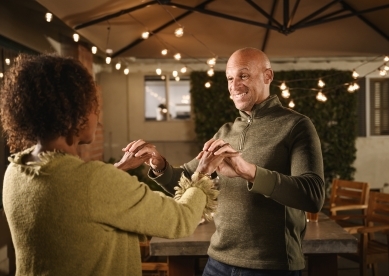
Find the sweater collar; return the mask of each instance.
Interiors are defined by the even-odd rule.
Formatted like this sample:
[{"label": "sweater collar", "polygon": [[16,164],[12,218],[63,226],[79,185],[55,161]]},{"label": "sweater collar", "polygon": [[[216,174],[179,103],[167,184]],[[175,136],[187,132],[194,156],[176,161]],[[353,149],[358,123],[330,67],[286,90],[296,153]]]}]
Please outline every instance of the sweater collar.
[{"label": "sweater collar", "polygon": [[262,102],[253,106],[252,110],[252,114],[251,116],[246,113],[246,112],[239,110],[240,115],[245,118],[252,118],[259,117],[267,113],[270,108],[277,106],[282,106],[282,105],[277,95],[270,95],[269,97]]},{"label": "sweater collar", "polygon": [[58,156],[64,156],[65,154],[59,151],[48,152],[44,152],[39,154],[40,161],[36,162],[27,162],[25,165],[23,162],[23,158],[34,150],[35,146],[32,147],[17,153],[13,154],[9,157],[8,156],[8,161],[12,164],[16,165],[20,171],[27,174],[31,176],[35,175],[44,174],[42,170],[42,167],[46,165],[48,163],[54,158]]}]

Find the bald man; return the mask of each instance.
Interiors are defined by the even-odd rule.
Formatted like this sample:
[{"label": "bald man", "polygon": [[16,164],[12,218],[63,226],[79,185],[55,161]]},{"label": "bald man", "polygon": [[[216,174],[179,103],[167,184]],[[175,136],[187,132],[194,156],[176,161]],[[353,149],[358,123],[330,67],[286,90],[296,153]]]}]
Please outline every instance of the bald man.
[{"label": "bald man", "polygon": [[[157,153],[154,158],[149,176],[171,193],[182,172],[189,176],[196,170],[199,156],[206,152],[212,151],[216,155],[230,152],[239,151],[241,155],[228,158],[218,167],[220,193],[218,199],[218,208],[214,218],[216,230],[212,237],[208,252],[209,258],[203,273],[204,276],[244,275],[248,276],[271,275],[299,276],[305,264],[302,249],[302,241],[304,237],[306,226],[305,212],[318,212],[323,205],[325,196],[322,153],[319,139],[314,126],[309,118],[283,106],[276,95],[270,95],[270,87],[274,74],[269,60],[263,51],[253,48],[242,48],[233,53],[229,59],[226,68],[226,74],[230,96],[241,115],[232,123],[227,123],[222,126],[212,139],[205,143],[202,152],[194,159],[178,168],[173,168]],[[213,172],[200,172],[207,176]]]}]

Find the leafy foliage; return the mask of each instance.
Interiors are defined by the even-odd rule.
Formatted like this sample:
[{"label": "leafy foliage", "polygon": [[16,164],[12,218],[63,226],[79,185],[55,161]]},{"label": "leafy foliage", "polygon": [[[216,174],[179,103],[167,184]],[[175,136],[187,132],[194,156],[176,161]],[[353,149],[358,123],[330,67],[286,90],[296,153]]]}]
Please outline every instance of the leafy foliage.
[{"label": "leafy foliage", "polygon": [[[227,80],[224,72],[215,72],[214,76],[210,78],[206,72],[197,71],[193,71],[190,76],[192,85],[191,90],[191,94],[192,108],[194,116],[195,127],[195,131],[197,135],[197,139],[201,146],[214,135],[223,124],[227,122],[234,121],[239,114],[232,101],[229,97],[229,93],[227,87]],[[212,84],[210,88],[206,88],[203,84],[210,79]]]},{"label": "leafy foliage", "polygon": [[[328,186],[334,177],[339,177],[343,179],[352,179],[355,169],[352,165],[356,157],[356,151],[355,142],[357,134],[357,98],[356,93],[349,93],[345,84],[352,81],[351,72],[335,70],[304,70],[300,71],[281,71],[275,73],[275,79],[271,86],[271,94],[276,94],[285,107],[292,98],[295,104],[294,110],[309,117],[315,126],[321,141],[323,155],[325,179]],[[239,114],[229,97],[225,72],[216,72],[211,79],[212,85],[209,89],[205,88],[204,83],[210,79],[205,72],[191,72],[191,92],[195,125],[195,130],[199,143],[203,143],[212,137],[224,123],[234,121]],[[327,97],[327,102],[320,102],[315,98],[319,90],[317,83],[320,77],[326,84],[322,91]],[[290,90],[291,95],[290,99],[283,99],[279,85],[285,81]]]}]

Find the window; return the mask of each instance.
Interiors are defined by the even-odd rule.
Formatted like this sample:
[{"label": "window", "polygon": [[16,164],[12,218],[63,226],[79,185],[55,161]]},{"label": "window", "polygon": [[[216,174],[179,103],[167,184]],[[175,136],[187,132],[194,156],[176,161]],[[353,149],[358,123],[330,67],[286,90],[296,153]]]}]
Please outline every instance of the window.
[{"label": "window", "polygon": [[181,78],[178,82],[173,78],[169,79],[164,76],[145,76],[145,120],[155,120],[160,121],[190,119],[190,82],[188,78]]},{"label": "window", "polygon": [[389,135],[389,79],[384,79],[370,79],[370,135]]}]

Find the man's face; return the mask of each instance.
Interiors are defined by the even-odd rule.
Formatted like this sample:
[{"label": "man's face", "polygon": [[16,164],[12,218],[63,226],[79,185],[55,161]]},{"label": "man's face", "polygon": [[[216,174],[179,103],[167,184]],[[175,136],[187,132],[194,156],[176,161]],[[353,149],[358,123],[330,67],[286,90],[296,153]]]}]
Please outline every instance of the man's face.
[{"label": "man's face", "polygon": [[234,53],[230,58],[227,64],[226,73],[228,84],[228,88],[231,98],[234,102],[236,108],[250,114],[251,110],[254,105],[263,101],[269,96],[269,91],[264,79],[264,73],[268,70],[272,70],[261,66],[262,63],[259,57],[246,56],[239,53]]}]

